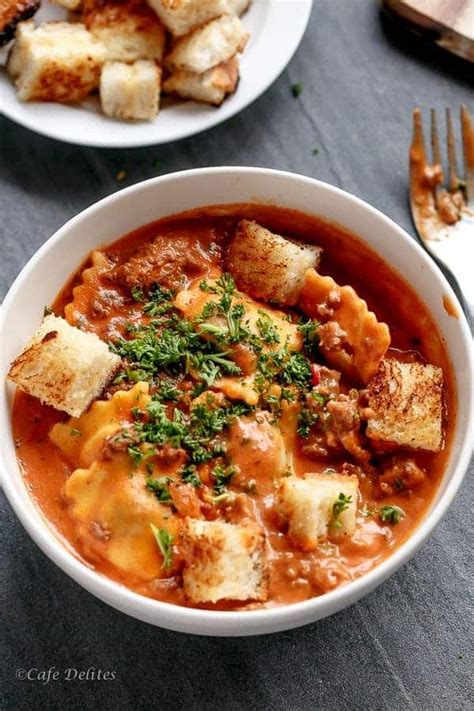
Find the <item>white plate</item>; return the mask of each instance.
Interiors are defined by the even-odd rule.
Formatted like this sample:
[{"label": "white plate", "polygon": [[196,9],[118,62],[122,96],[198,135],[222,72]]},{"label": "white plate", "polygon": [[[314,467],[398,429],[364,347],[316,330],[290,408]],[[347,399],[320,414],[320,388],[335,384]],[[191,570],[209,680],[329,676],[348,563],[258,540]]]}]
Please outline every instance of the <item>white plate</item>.
[{"label": "white plate", "polygon": [[[22,103],[17,100],[14,88],[4,68],[0,68],[0,110],[10,119],[34,131],[52,138],[75,144],[100,147],[131,147],[161,144],[181,139],[208,129],[232,117],[260,96],[275,80],[289,63],[301,40],[309,20],[313,0],[253,0],[252,6],[242,19],[250,34],[250,40],[241,60],[241,77],[236,93],[225,101],[219,108],[193,102],[179,102],[164,107],[155,122],[123,122],[107,118],[100,111],[98,100],[93,96],[79,106],[68,106],[52,103]],[[64,19],[65,13],[61,8],[47,5],[36,14],[37,21]]]}]

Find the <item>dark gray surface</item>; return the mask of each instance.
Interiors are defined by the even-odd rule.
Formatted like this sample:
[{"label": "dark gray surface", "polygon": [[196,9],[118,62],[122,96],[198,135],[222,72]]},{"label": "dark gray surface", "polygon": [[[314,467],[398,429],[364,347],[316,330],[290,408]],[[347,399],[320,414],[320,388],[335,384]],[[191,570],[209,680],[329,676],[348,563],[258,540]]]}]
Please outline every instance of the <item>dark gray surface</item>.
[{"label": "dark gray surface", "polygon": [[[416,558],[367,598],[338,615],[308,627],[276,636],[230,640],[189,637],[152,628],[113,611],[79,588],[44,557],[26,535],[1,495],[1,608],[5,633],[1,640],[2,709],[267,709],[376,710],[401,709],[457,711],[473,708],[472,661],[472,521],[474,505],[471,471],[448,515]],[[316,0],[308,33],[290,67],[266,95],[238,117],[208,133],[167,147],[122,151],[101,151],[64,145],[36,136],[0,118],[0,224],[1,238],[0,287],[2,296],[24,263],[53,231],[82,208],[124,185],[165,172],[206,165],[233,164],[271,166],[317,177],[342,187],[369,201],[412,232],[406,201],[406,151],[410,136],[410,112],[416,103],[425,108],[474,102],[469,67],[436,51],[422,51],[382,25],[375,2],[368,0]],[[47,669],[53,666],[63,675],[66,668],[113,670],[118,678],[108,681],[23,681],[16,679],[16,669]],[[290,92],[293,82],[303,82],[303,93],[297,101]],[[128,172],[123,184],[115,180],[119,169]],[[160,172],[152,165],[157,158],[162,161]]]}]

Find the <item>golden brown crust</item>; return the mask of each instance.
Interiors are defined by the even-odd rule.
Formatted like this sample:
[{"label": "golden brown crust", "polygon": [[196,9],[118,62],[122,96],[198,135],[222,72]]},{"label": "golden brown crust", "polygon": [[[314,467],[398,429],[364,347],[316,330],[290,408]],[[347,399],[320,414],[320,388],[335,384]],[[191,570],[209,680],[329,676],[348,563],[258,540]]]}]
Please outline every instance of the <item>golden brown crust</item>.
[{"label": "golden brown crust", "polygon": [[368,420],[367,434],[370,438],[415,449],[425,449],[431,451],[439,451],[442,447],[442,407],[443,377],[442,370],[436,366],[417,363],[403,363],[389,358],[381,362],[378,371],[368,384],[369,404],[376,416]]}]

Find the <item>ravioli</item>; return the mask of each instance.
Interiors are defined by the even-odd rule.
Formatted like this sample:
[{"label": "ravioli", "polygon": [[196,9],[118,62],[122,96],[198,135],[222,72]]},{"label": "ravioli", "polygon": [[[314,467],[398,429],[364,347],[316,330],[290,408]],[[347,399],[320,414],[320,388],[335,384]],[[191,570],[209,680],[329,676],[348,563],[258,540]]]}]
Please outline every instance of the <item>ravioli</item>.
[{"label": "ravioli", "polygon": [[51,440],[71,463],[84,467],[90,466],[95,460],[99,459],[105,438],[115,434],[125,425],[133,422],[132,408],[145,409],[150,399],[148,393],[149,387],[147,383],[140,382],[127,391],[118,391],[107,401],[95,401],[86,413],[77,418],[71,418],[64,423],[58,423],[52,429],[49,436]]},{"label": "ravioli", "polygon": [[126,453],[116,455],[112,460],[95,462],[88,469],[76,469],[65,484],[64,495],[76,524],[77,534],[86,553],[94,559],[103,558],[121,570],[143,580],[150,580],[163,574],[162,567],[163,560],[153,535],[150,523],[161,529],[164,525],[172,536],[177,532],[179,520],[169,507],[159,502],[155,495],[146,488],[146,471],[142,468],[132,471],[129,457]]}]

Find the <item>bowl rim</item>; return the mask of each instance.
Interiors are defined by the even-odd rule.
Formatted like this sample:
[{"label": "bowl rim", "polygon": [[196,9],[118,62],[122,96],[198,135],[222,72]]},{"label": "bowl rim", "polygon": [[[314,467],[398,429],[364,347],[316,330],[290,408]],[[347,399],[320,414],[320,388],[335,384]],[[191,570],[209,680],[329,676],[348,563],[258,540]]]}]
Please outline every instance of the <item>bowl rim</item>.
[{"label": "bowl rim", "polygon": [[[42,551],[61,569],[87,590],[117,609],[161,627],[201,634],[232,635],[252,634],[249,625],[257,627],[253,635],[297,627],[333,613],[350,604],[381,583],[409,560],[420,546],[431,534],[450,506],[466,472],[471,456],[471,443],[474,438],[474,387],[472,393],[469,403],[464,436],[457,457],[457,463],[442,495],[416,527],[412,534],[388,557],[368,572],[356,579],[325,594],[292,604],[253,610],[235,611],[218,611],[189,608],[146,597],[97,572],[82,562],[64,542],[38,507],[39,519],[30,519],[10,476],[2,455],[0,459],[0,472],[4,491],[18,519]],[[8,291],[0,311],[0,334],[5,331],[8,310],[22,287],[23,280],[35,270],[37,262],[59,242],[67,239],[70,229],[94,213],[150,187],[176,182],[185,177],[193,178],[230,172],[243,178],[247,176],[278,177],[290,181],[313,186],[336,194],[340,199],[352,203],[355,209],[368,212],[387,226],[439,281],[445,293],[457,304],[460,315],[458,322],[462,346],[473,363],[473,348],[469,326],[455,293],[437,266],[415,240],[390,218],[363,200],[342,189],[316,179],[285,171],[256,167],[234,166],[221,166],[180,171],[142,181],[118,191],[92,204],[67,221],[36,251],[21,270]],[[2,387],[0,397],[9,413],[5,387]],[[11,441],[8,433],[2,436],[3,441]],[[473,380],[472,367],[469,373],[469,382]]]}]

